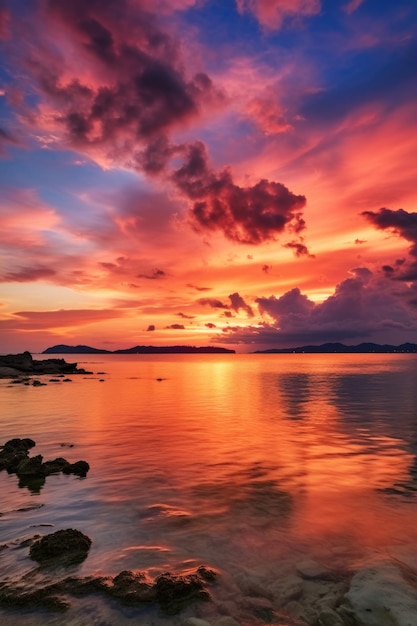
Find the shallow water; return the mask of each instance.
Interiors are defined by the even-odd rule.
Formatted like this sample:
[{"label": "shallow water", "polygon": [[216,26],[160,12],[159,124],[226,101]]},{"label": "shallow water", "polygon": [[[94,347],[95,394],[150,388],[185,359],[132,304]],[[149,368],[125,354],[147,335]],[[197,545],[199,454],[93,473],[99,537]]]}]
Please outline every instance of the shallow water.
[{"label": "shallow water", "polygon": [[231,614],[241,623],[261,624],[266,622],[247,608],[247,598],[256,595],[256,582],[264,587],[295,573],[297,564],[311,557],[328,568],[349,571],[384,554],[399,557],[417,549],[417,373],[417,355],[229,355],[66,355],[66,361],[78,360],[79,365],[95,372],[90,376],[72,376],[72,383],[53,383],[40,387],[13,385],[0,380],[1,444],[13,437],[31,437],[38,445],[30,452],[52,459],[62,455],[71,462],[85,458],[92,468],[85,479],[61,475],[49,476],[37,492],[18,485],[17,476],[0,472],[0,547],[1,580],[33,573],[34,565],[20,541],[25,537],[73,526],[94,540],[88,558],[73,570],[76,575],[115,574],[125,569],[147,571],[152,577],[166,571],[179,572],[204,564],[219,570],[219,581],[212,590],[213,603],[192,606],[180,617],[165,617],[156,610],[121,607],[96,597],[71,600],[71,608],[64,617],[42,611],[0,611],[0,624],[86,624],[181,624],[185,616],[198,616],[214,623],[219,616]]}]

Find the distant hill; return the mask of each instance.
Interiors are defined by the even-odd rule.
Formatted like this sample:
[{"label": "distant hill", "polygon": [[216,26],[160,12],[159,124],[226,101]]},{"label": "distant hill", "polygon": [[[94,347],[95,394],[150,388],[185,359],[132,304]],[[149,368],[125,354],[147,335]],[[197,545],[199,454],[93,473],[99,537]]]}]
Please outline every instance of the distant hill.
[{"label": "distant hill", "polygon": [[341,343],[326,343],[318,346],[310,345],[292,348],[275,348],[254,352],[257,354],[266,354],[275,353],[279,354],[300,353],[373,353],[417,353],[417,344],[410,343],[406,343],[396,346],[385,344],[382,345],[373,343],[363,343],[353,346],[348,346]]},{"label": "distant hill", "polygon": [[44,354],[107,354],[111,352],[103,349],[98,349],[91,347],[83,345],[69,346],[64,344],[60,344],[48,348],[41,353]]},{"label": "distant hill", "polygon": [[113,351],[104,350],[82,345],[72,346],[61,344],[47,348],[41,354],[159,354],[204,353],[213,354],[232,353],[236,352],[229,349],[211,346],[204,347],[184,346],[137,346],[127,349],[121,349]]}]

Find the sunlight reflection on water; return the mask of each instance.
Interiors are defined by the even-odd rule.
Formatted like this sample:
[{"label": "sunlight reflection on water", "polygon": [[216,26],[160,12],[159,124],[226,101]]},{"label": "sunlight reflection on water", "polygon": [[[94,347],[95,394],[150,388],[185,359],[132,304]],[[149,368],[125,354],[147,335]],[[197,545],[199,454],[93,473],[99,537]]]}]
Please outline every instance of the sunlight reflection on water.
[{"label": "sunlight reflection on water", "polygon": [[[248,570],[257,572],[264,581],[292,572],[297,562],[310,556],[331,567],[352,567],[357,563],[407,544],[417,545],[417,512],[413,471],[417,438],[417,374],[415,355],[242,355],[81,356],[79,365],[108,374],[86,378],[73,376],[73,382],[36,388],[0,382],[2,438],[31,437],[37,442],[36,453],[51,459],[63,455],[71,461],[86,459],[92,468],[85,480],[63,475],[49,476],[39,493],[17,488],[17,476],[0,473],[0,544],[11,544],[16,538],[49,531],[38,524],[54,524],[54,528],[75,527],[94,539],[90,556],[76,571],[82,575],[100,572],[113,575],[124,569],[146,570],[154,575],[204,563],[221,571],[224,588],[216,593],[217,606],[231,599],[238,605],[244,590],[242,578]],[[34,567],[24,549],[0,550],[3,571],[24,572]],[[85,605],[77,601],[73,610],[80,620],[85,614]],[[44,615],[32,616],[34,623],[48,623]],[[25,512],[16,510],[34,504],[38,507]],[[19,623],[25,624],[25,613],[20,613]],[[60,445],[67,442],[74,444],[71,448]]]}]

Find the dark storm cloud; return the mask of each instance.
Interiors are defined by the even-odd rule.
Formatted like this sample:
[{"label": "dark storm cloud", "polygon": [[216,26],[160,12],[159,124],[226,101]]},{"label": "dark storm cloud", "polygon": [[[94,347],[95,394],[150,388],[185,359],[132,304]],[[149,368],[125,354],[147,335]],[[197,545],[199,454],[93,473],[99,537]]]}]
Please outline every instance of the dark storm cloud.
[{"label": "dark storm cloud", "polygon": [[283,232],[287,227],[297,234],[306,227],[300,212],[307,202],[304,196],[294,194],[281,184],[263,179],[251,187],[241,187],[234,182],[229,168],[217,173],[209,167],[205,145],[201,141],[184,147],[184,164],[172,174],[172,179],[193,203],[190,213],[192,222],[198,230],[221,231],[228,239],[244,244],[259,244],[269,240],[275,240],[278,233]]},{"label": "dark storm cloud", "polygon": [[401,259],[396,262],[396,268],[387,269],[387,265],[383,267],[384,271],[398,280],[409,281],[417,281],[417,212],[410,213],[402,209],[394,210],[386,208],[381,208],[378,212],[366,211],[362,213],[374,226],[381,230],[389,230],[408,241],[412,244],[408,252],[413,258],[412,262],[406,263]]}]

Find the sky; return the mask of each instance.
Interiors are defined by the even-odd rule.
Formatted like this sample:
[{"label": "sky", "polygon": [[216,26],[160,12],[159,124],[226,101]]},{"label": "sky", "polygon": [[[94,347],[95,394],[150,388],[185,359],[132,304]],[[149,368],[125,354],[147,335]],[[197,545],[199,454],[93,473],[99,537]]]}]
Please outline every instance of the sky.
[{"label": "sky", "polygon": [[70,0],[0,0],[0,352],[39,351],[56,344],[83,344],[111,350],[139,345],[217,345],[241,352],[339,341],[348,344],[417,342],[417,74],[417,4],[412,0]]}]

